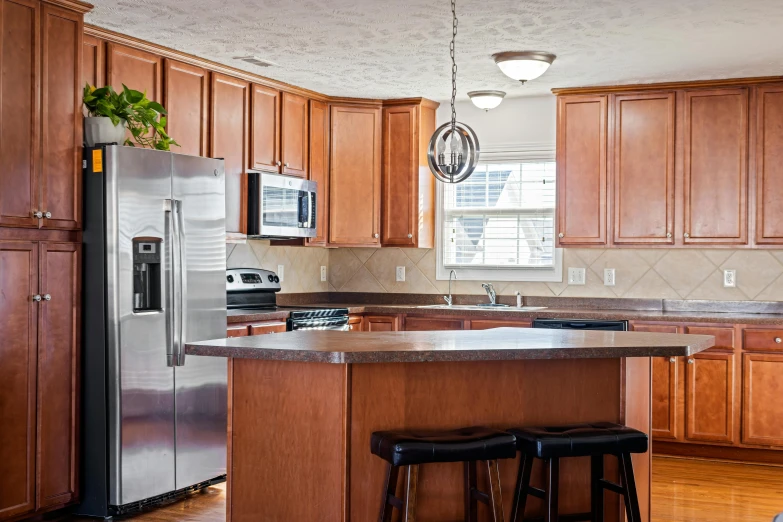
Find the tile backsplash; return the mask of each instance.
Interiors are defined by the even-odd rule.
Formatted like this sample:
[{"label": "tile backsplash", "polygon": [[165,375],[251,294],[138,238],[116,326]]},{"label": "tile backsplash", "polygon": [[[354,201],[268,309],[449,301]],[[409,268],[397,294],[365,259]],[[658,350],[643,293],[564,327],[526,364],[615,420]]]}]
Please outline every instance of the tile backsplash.
[{"label": "tile backsplash", "polygon": [[227,268],[261,268],[277,272],[279,264],[284,266],[284,277],[281,283],[282,292],[286,293],[317,292],[324,292],[329,290],[328,282],[320,282],[320,266],[327,266],[328,272],[329,254],[328,249],[317,247],[270,246],[269,241],[260,241],[250,240],[243,244],[226,244]]},{"label": "tile backsplash", "polygon": [[[517,291],[530,296],[593,297],[614,297],[663,299],[748,300],[773,301],[783,300],[783,251],[774,250],[636,249],[564,249],[564,276],[569,267],[586,269],[586,285],[570,285],[566,283],[545,283],[493,282],[499,295],[512,295]],[[329,291],[356,292],[446,293],[449,282],[436,280],[436,257],[434,249],[368,248],[342,248],[329,250]],[[458,281],[452,287],[453,294],[484,294],[480,281]],[[736,288],[723,288],[723,272],[726,268],[736,270]],[[615,268],[615,286],[603,286],[604,268]],[[406,266],[406,282],[395,282],[395,269],[399,266]]]}]

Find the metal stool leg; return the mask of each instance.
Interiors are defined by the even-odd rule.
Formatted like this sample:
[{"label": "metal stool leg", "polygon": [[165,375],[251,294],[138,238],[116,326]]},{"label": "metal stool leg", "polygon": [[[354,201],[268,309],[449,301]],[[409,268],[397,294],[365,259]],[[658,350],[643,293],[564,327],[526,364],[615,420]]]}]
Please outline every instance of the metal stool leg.
[{"label": "metal stool leg", "polygon": [[418,474],[419,470],[419,465],[411,465],[407,467],[405,505],[403,522],[415,522],[415,515],[417,499]]},{"label": "metal stool leg", "polygon": [[624,490],[624,497],[628,522],[641,522],[641,516],[632,464],[631,455],[627,453],[619,455],[619,461],[621,470],[622,486]]},{"label": "metal stool leg", "polygon": [[504,516],[502,503],[501,490],[499,471],[497,460],[487,461],[487,466],[489,482],[489,504],[492,514],[493,522],[504,522]]},{"label": "metal stool leg", "polygon": [[559,458],[551,458],[549,461],[548,486],[546,498],[546,507],[547,511],[545,521],[548,522],[559,522],[558,503],[559,469]]}]

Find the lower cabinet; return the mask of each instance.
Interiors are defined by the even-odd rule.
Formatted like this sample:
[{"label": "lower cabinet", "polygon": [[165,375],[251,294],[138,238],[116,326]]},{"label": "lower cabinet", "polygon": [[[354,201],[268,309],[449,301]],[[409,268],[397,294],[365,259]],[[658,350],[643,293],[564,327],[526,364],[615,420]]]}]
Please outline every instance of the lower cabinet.
[{"label": "lower cabinet", "polygon": [[375,332],[380,331],[398,331],[400,323],[400,316],[394,315],[368,315],[363,318],[363,331]]},{"label": "lower cabinet", "polygon": [[783,446],[783,402],[781,398],[781,376],[783,376],[783,353],[743,353],[743,391],[742,410],[743,414],[742,433],[742,443],[752,445],[777,446]]},{"label": "lower cabinet", "polygon": [[462,319],[441,318],[435,318],[424,316],[419,317],[415,316],[406,316],[404,320],[405,327],[405,331],[426,331],[459,330],[464,329],[464,323]]},{"label": "lower cabinet", "polygon": [[356,332],[362,331],[363,323],[363,316],[356,314],[354,315],[349,315],[348,323],[349,331]]},{"label": "lower cabinet", "polygon": [[261,335],[285,332],[287,329],[286,323],[279,321],[266,321],[262,322],[229,324],[227,328],[227,337],[229,338]]},{"label": "lower cabinet", "polygon": [[227,328],[227,338],[232,338],[248,336],[249,334],[249,329],[247,325],[229,325]]},{"label": "lower cabinet", "polygon": [[0,458],[3,470],[0,474],[0,520],[61,506],[78,500],[78,448],[79,376],[81,284],[81,244],[13,241],[1,241],[0,246],[0,333],[0,380],[3,384],[0,394]]},{"label": "lower cabinet", "polygon": [[522,321],[513,321],[491,320],[470,320],[469,322],[471,330],[482,330],[507,327],[518,328],[530,328],[532,325],[532,320]]},{"label": "lower cabinet", "polygon": [[731,443],[735,441],[734,430],[735,404],[734,353],[702,353],[687,359],[685,379],[686,386],[685,397],[685,411],[686,415],[685,438],[690,441]]}]

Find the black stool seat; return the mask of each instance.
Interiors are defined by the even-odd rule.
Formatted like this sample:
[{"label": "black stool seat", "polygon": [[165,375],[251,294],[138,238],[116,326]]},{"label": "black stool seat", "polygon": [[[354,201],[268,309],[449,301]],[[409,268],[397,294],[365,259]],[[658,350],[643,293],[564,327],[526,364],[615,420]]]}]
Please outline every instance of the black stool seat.
[{"label": "black stool seat", "polygon": [[516,428],[508,430],[516,437],[518,450],[524,454],[543,459],[588,456],[592,455],[609,454],[645,453],[648,448],[648,438],[646,434],[637,430],[625,426],[607,422],[580,424],[552,427]]},{"label": "black stool seat", "polygon": [[454,462],[487,461],[515,457],[517,449],[514,435],[505,432],[483,427],[470,427],[461,429],[442,431],[389,431],[373,432],[371,440],[371,452],[389,462],[394,466],[405,466],[441,462]]}]

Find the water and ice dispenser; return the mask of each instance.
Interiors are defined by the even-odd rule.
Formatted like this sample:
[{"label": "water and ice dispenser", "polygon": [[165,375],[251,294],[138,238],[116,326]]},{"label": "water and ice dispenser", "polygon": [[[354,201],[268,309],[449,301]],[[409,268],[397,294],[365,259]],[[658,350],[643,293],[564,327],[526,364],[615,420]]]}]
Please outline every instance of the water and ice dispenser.
[{"label": "water and ice dispenser", "polygon": [[162,311],[162,251],[162,239],[153,237],[133,238],[133,278],[134,282],[133,303],[133,312]]}]

